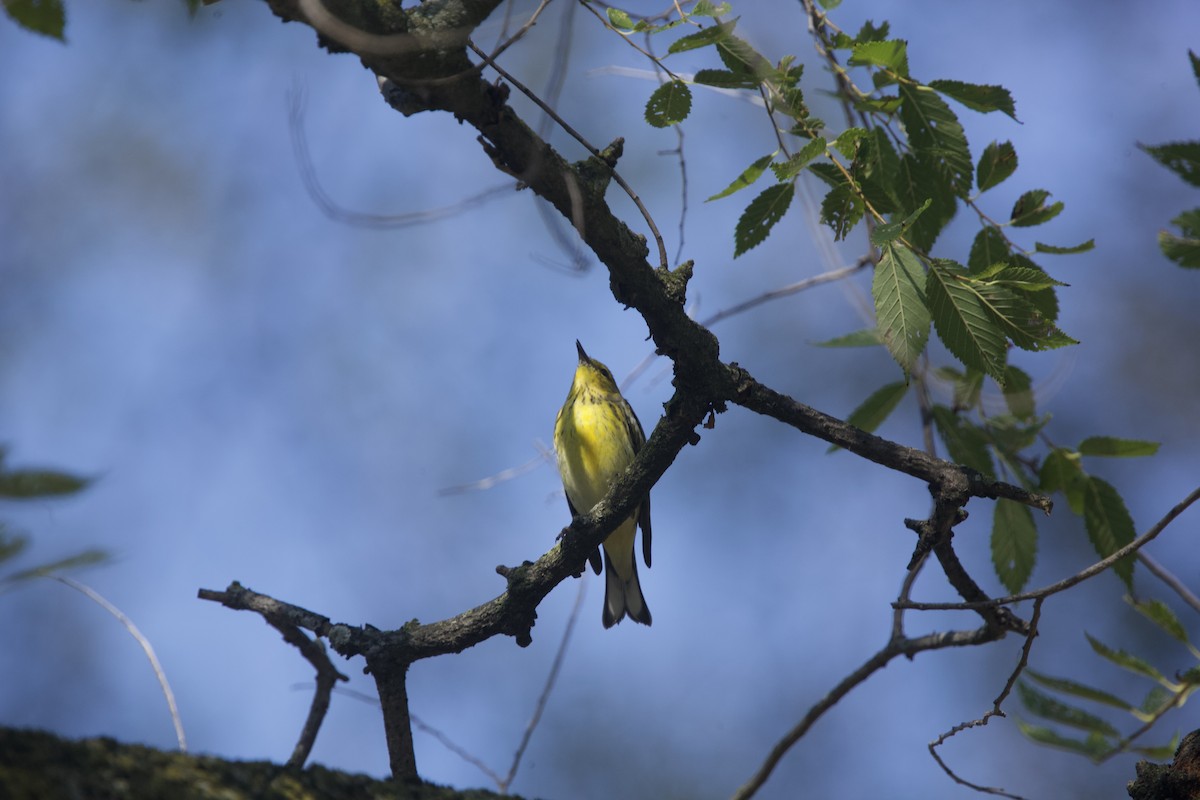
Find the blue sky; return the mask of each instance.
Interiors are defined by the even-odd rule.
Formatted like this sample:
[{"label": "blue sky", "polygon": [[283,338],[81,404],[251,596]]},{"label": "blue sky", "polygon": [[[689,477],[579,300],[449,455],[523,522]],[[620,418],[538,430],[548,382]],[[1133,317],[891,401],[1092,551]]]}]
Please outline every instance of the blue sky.
[{"label": "blue sky", "polygon": [[[288,96],[302,86],[312,161],[328,193],[347,208],[386,215],[443,206],[503,182],[466,128],[443,116],[402,117],[387,108],[357,59],[318,52],[310,28],[279,24],[260,3],[220,2],[188,20],[179,3],[69,2],[66,46],[0,23],[0,435],[15,466],[55,465],[98,477],[92,489],[69,500],[2,506],[0,516],[34,538],[22,567],[99,546],[112,562],[79,575],[132,617],[154,645],[174,688],[192,749],[237,758],[287,759],[307,709],[310,668],[260,620],[196,600],[196,591],[234,581],[346,622],[388,627],[449,617],[502,591],[493,567],[538,557],[568,520],[556,471],[549,463],[484,492],[441,492],[537,458],[570,382],[576,337],[621,377],[650,353],[641,319],[613,303],[602,268],[572,274],[527,193],[515,192],[446,220],[391,231],[349,226],[326,218],[304,190],[288,136]],[[600,628],[601,583],[592,578],[562,675],[513,790],[538,797],[725,797],[750,776],[774,741],[837,682],[883,644],[912,541],[900,520],[926,514],[926,488],[734,408],[682,455],[655,490],[655,566],[641,575],[655,625]],[[1062,327],[1083,344],[1044,355],[1020,354],[1060,444],[1103,433],[1165,442],[1153,460],[1091,466],[1121,489],[1141,531],[1196,486],[1199,278],[1164,261],[1154,235],[1197,194],[1134,146],[1200,136],[1200,95],[1187,63],[1200,15],[1187,1],[1112,6],[1103,14],[1084,4],[847,3],[833,15],[850,31],[870,17],[907,39],[913,75],[1007,85],[1022,123],[959,109],[975,154],[991,139],[1012,139],[1022,166],[986,203],[1002,215],[1024,189],[1048,188],[1067,210],[1035,238],[1065,245],[1096,237],[1094,252],[1045,262],[1064,287]],[[967,797],[925,753],[927,741],[988,709],[1020,652],[1018,640],[894,663],[840,704],[786,758],[761,796]],[[48,581],[3,596],[11,645],[0,653],[0,722],[172,747],[175,739],[152,673],[133,640],[96,605]],[[770,130],[737,99],[700,92],[685,131],[690,181],[683,256],[697,261],[689,296],[700,317],[858,257],[862,239],[821,248],[809,208],[797,203],[767,243],[734,261],[732,227],[749,196],[702,203],[774,144]],[[825,351],[810,344],[862,327],[867,280],[815,289],[718,324],[723,356],[798,399],[840,417],[899,372],[881,351]],[[411,669],[412,711],[501,772],[508,767],[581,584],[569,581],[546,598],[529,649],[502,638]],[[673,132],[649,130],[640,113],[652,85],[605,68],[643,66],[635,52],[579,13],[561,113],[596,145],[627,137],[621,171],[645,200],[675,253],[681,195]],[[1076,757],[1033,747],[1000,720],[951,741],[942,753],[967,779],[1034,796],[1121,796],[1132,758],[1094,769]],[[1143,688],[1086,653],[1085,629],[1130,650],[1161,647],[1164,671],[1191,665],[1135,622],[1110,575],[1048,604],[1032,664],[1137,695]],[[384,775],[387,762],[377,709],[337,696],[312,758],[326,765]],[[836,124],[796,3],[741,3],[739,31],[772,58],[794,52],[809,64],[804,86],[819,115]],[[1045,525],[1034,585],[1051,582],[1092,560],[1080,523],[1062,509]],[[550,76],[561,2],[504,62],[534,88]],[[429,736],[416,734],[422,775],[464,788],[488,781]],[[1185,515],[1150,550],[1196,588],[1196,519]],[[955,542],[971,570],[988,577],[988,508],[977,501]],[[671,390],[661,361],[625,392],[649,430]],[[908,444],[920,443],[915,406],[904,405],[881,433]],[[963,214],[938,244],[942,255],[964,257],[975,228]],[[910,632],[973,625],[963,616],[911,617]],[[925,571],[917,597],[951,599],[935,570]],[[1200,726],[1190,705],[1164,726],[1161,738]],[[673,56],[681,72],[712,66],[701,51]],[[348,663],[352,689],[374,691],[359,662]],[[829,764],[860,763],[868,748],[872,769],[828,771]],[[553,139],[570,159],[583,153],[558,133]],[[616,192],[612,203],[641,229]]]}]

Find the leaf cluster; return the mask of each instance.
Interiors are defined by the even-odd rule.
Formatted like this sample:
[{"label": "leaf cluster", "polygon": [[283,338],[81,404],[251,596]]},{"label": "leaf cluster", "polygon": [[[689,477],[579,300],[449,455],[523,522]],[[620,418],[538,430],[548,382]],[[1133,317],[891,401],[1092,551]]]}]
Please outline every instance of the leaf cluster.
[{"label": "leaf cluster", "polygon": [[[1181,230],[1178,234],[1165,230],[1160,231],[1158,238],[1160,248],[1166,257],[1184,268],[1200,268],[1200,207],[1182,212],[1170,222]],[[1142,150],[1193,186],[1200,186],[1200,139],[1156,145],[1138,145]],[[1188,52],[1193,73],[1200,84],[1200,60],[1193,51]]]}]

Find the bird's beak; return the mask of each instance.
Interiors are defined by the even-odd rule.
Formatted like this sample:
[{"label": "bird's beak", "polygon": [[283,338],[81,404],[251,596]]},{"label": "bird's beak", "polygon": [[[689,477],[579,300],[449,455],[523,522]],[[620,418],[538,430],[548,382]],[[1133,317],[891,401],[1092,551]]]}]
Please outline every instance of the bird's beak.
[{"label": "bird's beak", "polygon": [[579,361],[581,363],[590,361],[584,349],[578,340],[576,340],[576,344]]}]

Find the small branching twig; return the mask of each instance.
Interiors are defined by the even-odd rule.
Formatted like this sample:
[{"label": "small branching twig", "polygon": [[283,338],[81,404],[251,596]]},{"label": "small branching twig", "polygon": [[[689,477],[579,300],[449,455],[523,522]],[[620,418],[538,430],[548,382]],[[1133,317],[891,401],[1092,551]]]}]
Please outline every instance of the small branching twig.
[{"label": "small branching twig", "polygon": [[1014,800],[1024,800],[1023,798],[998,788],[981,786],[961,778],[943,761],[937,750],[945,741],[962,731],[976,727],[986,726],[992,717],[1007,717],[1001,707],[1013,689],[1019,676],[1027,666],[1032,645],[1037,634],[1043,598],[1035,600],[1027,634],[1018,663],[1011,674],[1001,692],[993,702],[993,707],[980,718],[959,724],[942,734],[928,745],[930,754],[947,775],[958,783],[980,792],[1012,798]]}]

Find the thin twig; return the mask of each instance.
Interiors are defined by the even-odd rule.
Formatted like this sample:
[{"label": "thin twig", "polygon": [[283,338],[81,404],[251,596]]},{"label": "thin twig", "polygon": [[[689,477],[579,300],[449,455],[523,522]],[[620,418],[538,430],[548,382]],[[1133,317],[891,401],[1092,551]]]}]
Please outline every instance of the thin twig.
[{"label": "thin twig", "polygon": [[297,648],[303,656],[313,667],[316,673],[314,697],[296,745],[287,762],[288,767],[298,769],[303,767],[310,754],[330,704],[330,698],[337,681],[349,681],[348,677],[338,671],[333,665],[322,642],[318,639],[310,639],[296,626],[264,615],[265,621],[281,633],[285,641]]},{"label": "thin twig", "polygon": [[1172,573],[1163,566],[1157,560],[1140,550],[1136,556],[1146,567],[1153,574],[1179,595],[1184,601],[1196,611],[1200,613],[1200,599]]},{"label": "thin twig", "polygon": [[175,698],[163,669],[150,642],[127,616],[100,594],[88,586],[69,577],[61,575],[50,574],[45,576],[55,580],[80,592],[96,603],[122,623],[131,636],[138,642],[150,663],[167,703],[181,753],[187,751],[186,739]]},{"label": "thin twig", "polygon": [[523,734],[519,745],[515,753],[511,767],[504,781],[500,785],[501,792],[506,794],[516,776],[522,758],[534,731],[539,723],[562,666],[572,634],[581,611],[586,594],[587,580],[580,580],[576,598],[568,619],[564,632],[541,694],[535,706],[534,712]]},{"label": "thin twig", "polygon": [[950,603],[921,603],[911,602],[897,605],[897,607],[919,610],[977,610],[990,606],[1006,605],[1025,600],[1043,598],[1061,592],[1103,572],[1118,561],[1135,553],[1156,537],[1175,519],[1200,498],[1200,486],[1193,491],[1144,534],[1108,556],[1085,569],[1067,578],[1037,590],[976,602]]},{"label": "thin twig", "polygon": [[306,94],[302,86],[296,85],[288,92],[289,130],[294,155],[305,190],[323,214],[334,221],[360,227],[380,229],[397,229],[439,221],[478,207],[501,196],[515,196],[517,187],[512,181],[485,190],[451,205],[419,211],[388,215],[353,211],[340,206],[326,191],[318,178],[304,131],[304,119],[306,103]]},{"label": "thin twig", "polygon": [[[509,73],[499,66],[496,61],[468,40],[467,46],[499,74],[506,82],[515,87],[547,114],[552,117],[558,126],[583,146],[592,156],[603,160],[601,153],[539,97]],[[660,266],[664,270],[669,268],[668,258],[663,239],[651,215],[638,195],[615,169],[610,167],[609,172],[613,179],[632,200],[650,229],[659,252]]]},{"label": "thin twig", "polygon": [[1006,630],[987,625],[977,629],[934,633],[916,638],[891,639],[885,646],[869,658],[859,667],[840,681],[827,695],[811,707],[799,723],[777,742],[754,775],[732,795],[733,800],[749,800],[765,783],[786,752],[830,709],[851,691],[898,656],[912,657],[921,652],[952,647],[969,646],[987,643],[1003,637]]},{"label": "thin twig", "polygon": [[931,755],[937,763],[949,777],[958,783],[979,792],[1007,797],[1013,800],[1025,800],[1021,796],[1009,793],[1002,789],[975,784],[960,777],[941,758],[937,750],[945,741],[964,730],[987,725],[992,717],[1006,717],[1000,706],[1011,692],[1018,678],[1027,666],[1032,645],[1036,636],[1043,598],[1035,600],[1029,627],[1018,663],[1009,677],[1001,692],[993,702],[993,708],[989,710],[980,718],[954,726],[929,744],[928,748]]}]

